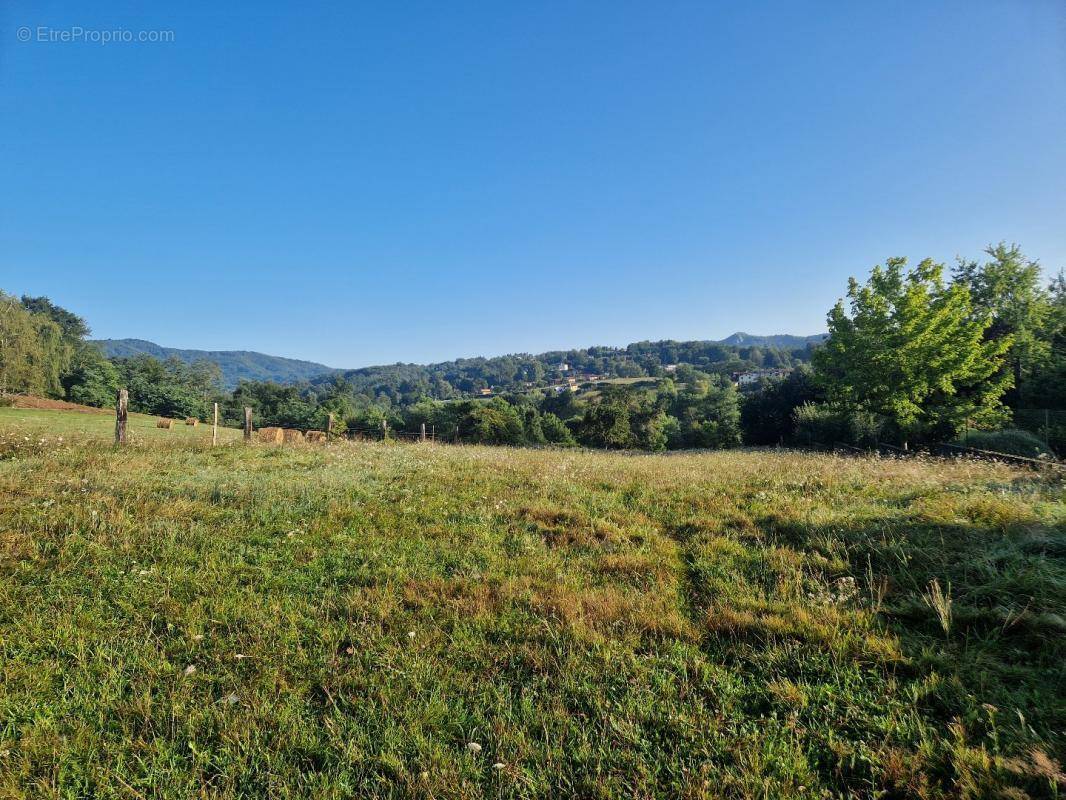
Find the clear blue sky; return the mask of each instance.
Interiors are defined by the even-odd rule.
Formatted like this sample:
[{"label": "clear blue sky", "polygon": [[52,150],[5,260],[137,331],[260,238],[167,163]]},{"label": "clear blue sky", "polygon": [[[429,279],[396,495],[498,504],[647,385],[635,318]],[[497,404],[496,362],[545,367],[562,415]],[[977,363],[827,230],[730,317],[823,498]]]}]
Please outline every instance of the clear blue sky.
[{"label": "clear blue sky", "polygon": [[[669,338],[720,338],[734,331],[815,333],[848,279],[889,256],[975,257],[990,241],[1015,241],[1052,271],[1066,267],[1066,2],[1051,0],[936,2],[627,3],[57,3],[8,1],[0,11],[0,289],[47,296],[87,317],[98,337],[142,337],[168,346],[257,350],[345,367]],[[79,26],[84,30],[173,31],[172,43],[40,41]]]}]

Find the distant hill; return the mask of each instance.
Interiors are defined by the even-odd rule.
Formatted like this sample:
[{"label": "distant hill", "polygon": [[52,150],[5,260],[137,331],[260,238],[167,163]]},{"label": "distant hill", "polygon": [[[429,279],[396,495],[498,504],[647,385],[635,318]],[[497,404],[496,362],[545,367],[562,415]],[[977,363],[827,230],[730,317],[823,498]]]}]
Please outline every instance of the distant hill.
[{"label": "distant hill", "polygon": [[160,359],[175,357],[186,363],[192,363],[199,360],[207,360],[218,364],[222,372],[224,384],[228,390],[236,387],[241,379],[257,381],[269,381],[285,384],[296,383],[336,372],[333,368],[314,362],[279,357],[251,351],[209,351],[164,347],[149,341],[134,339],[104,339],[96,341],[108,357],[121,358],[144,354]]},{"label": "distant hill", "polygon": [[737,332],[719,342],[722,344],[740,347],[773,347],[792,350],[806,347],[809,343],[818,344],[827,338],[829,334],[819,334],[808,336],[797,336],[788,334],[766,335],[754,335],[742,332]]},{"label": "distant hill", "polygon": [[[828,335],[798,336],[786,334],[756,335],[738,332],[720,341],[666,341],[633,343],[624,347],[595,347],[543,353],[538,355],[514,354],[489,358],[477,357],[426,365],[412,364],[379,365],[350,370],[334,369],[319,363],[278,357],[250,351],[207,351],[164,347],[142,339],[96,339],[108,357],[119,358],[145,354],[161,359],[176,357],[187,363],[208,359],[221,367],[225,387],[232,390],[241,379],[291,384],[307,381],[317,384],[330,383],[336,375],[345,378],[354,389],[375,396],[386,394],[396,399],[409,393],[439,398],[448,396],[452,388],[466,395],[484,387],[516,388],[529,383],[542,384],[546,376],[551,378],[557,365],[565,362],[576,372],[596,373],[613,377],[635,377],[654,373],[659,365],[682,363],[713,371],[784,365],[803,358],[808,345],[823,342]],[[744,348],[759,347],[779,354],[764,362],[750,363],[739,357]]]}]

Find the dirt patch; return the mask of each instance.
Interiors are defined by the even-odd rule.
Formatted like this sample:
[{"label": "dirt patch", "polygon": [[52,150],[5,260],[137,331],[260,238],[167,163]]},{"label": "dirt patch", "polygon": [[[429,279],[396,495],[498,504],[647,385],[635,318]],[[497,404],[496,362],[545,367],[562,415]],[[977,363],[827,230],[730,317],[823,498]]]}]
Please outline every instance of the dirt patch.
[{"label": "dirt patch", "polygon": [[114,414],[113,409],[104,409],[77,404],[65,401],[26,395],[14,395],[12,399],[11,407],[29,409],[60,410],[99,414]]}]

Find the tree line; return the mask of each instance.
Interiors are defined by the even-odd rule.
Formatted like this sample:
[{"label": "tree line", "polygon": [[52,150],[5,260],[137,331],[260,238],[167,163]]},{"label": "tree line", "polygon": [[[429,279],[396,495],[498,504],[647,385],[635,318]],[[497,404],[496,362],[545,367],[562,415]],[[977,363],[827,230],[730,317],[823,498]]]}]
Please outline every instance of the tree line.
[{"label": "tree line", "polygon": [[[1046,284],[1039,266],[1014,245],[991,245],[981,261],[961,261],[951,270],[927,259],[910,268],[905,259],[892,259],[872,270],[864,283],[852,278],[845,297],[827,314],[829,336],[823,343],[796,349],[733,346],[712,342],[641,342],[622,348],[597,348],[446,362],[435,365],[396,365],[348,371],[293,385],[243,380],[232,392],[223,390],[219,368],[212,362],[161,361],[146,355],[109,359],[87,340],[90,330],[82,318],[42,297],[0,295],[0,392],[27,392],[101,407],[112,403],[118,386],[129,388],[131,410],[168,417],[205,416],[217,401],[225,424],[240,425],[246,405],[252,408],[257,424],[320,430],[332,414],[336,431],[375,437],[384,431],[417,432],[424,424],[444,440],[509,445],[542,445],[654,450],[782,444],[894,444],[903,448],[957,439],[968,430],[1000,431],[1030,408],[1060,408],[1066,395],[1066,281],[1061,274]],[[574,372],[610,377],[577,393],[549,384],[563,362]],[[786,367],[789,375],[737,389],[729,373],[760,367]],[[1042,431],[1044,441],[1066,447],[1066,424],[1059,422]],[[483,388],[494,391],[490,399],[476,397]]]}]

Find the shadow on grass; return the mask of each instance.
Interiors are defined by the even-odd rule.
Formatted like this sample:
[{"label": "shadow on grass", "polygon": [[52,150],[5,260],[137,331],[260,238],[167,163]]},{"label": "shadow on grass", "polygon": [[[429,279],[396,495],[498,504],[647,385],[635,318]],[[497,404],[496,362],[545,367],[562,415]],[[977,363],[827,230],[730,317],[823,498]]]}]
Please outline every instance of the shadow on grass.
[{"label": "shadow on grass", "polygon": [[962,503],[957,507],[885,506],[872,516],[827,524],[809,524],[791,515],[768,513],[752,518],[754,529],[706,530],[687,525],[675,533],[684,546],[683,560],[691,615],[705,626],[707,656],[763,681],[746,695],[746,713],[764,717],[790,716],[796,728],[812,734],[806,746],[808,760],[827,782],[860,791],[879,790],[898,797],[942,795],[1025,797],[1057,796],[1066,785],[1061,766],[1066,715],[1066,530],[1017,518],[991,503],[977,508]]}]

